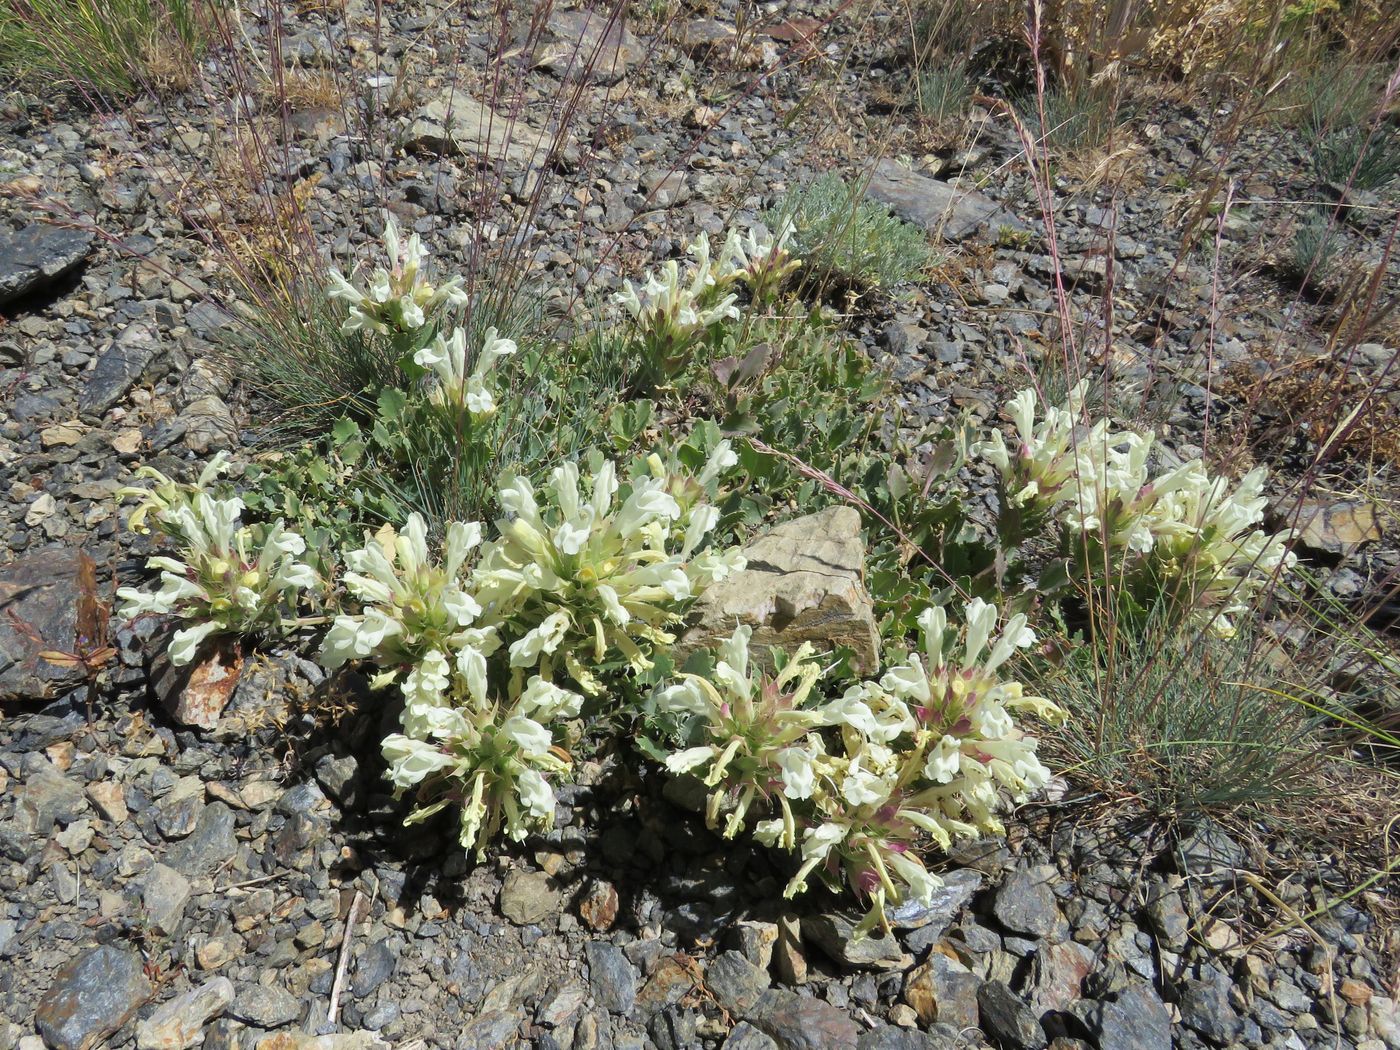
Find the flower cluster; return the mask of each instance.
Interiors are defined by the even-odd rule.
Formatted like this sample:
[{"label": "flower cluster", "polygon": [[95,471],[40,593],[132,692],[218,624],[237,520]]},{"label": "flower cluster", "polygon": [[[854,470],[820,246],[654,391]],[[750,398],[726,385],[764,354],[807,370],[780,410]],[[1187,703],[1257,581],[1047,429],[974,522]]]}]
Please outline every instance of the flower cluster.
[{"label": "flower cluster", "polygon": [[459,326],[448,336],[438,335],[430,345],[416,352],[414,362],[433,372],[437,381],[429,395],[431,404],[467,412],[473,421],[481,421],[496,413],[496,402],[493,392],[487,384],[487,379],[498,361],[517,352],[517,346],[513,340],[501,338],[494,327],[488,328],[470,371],[467,366],[467,333]]},{"label": "flower cluster", "polygon": [[319,585],[320,579],[312,568],[297,559],[306,551],[303,537],[284,528],[281,520],[266,526],[244,525],[240,518],[245,504],[238,498],[219,499],[204,491],[227,466],[227,455],[219,455],[192,485],[180,485],[153,468],[142,468],[137,475],[157,481],[155,488],[126,488],[119,494],[142,499],[128,521],[133,530],[148,531],[147,520],[180,550],[180,558],[160,556],[149,559],[148,567],[161,570],[159,589],[151,593],[127,586],[117,592],[123,603],[119,614],[127,618],[145,614],[176,615],[190,624],[173,633],[168,650],[173,665],[189,664],[206,638],[218,634],[251,635],[282,632],[286,615],[294,614],[298,592]]},{"label": "flower cluster", "polygon": [[998,673],[1014,651],[1035,641],[1023,615],[1012,617],[994,640],[997,609],[976,599],[967,607],[967,625],[961,649],[941,607],[928,608],[920,619],[923,648],[876,680],[853,685],[840,698],[824,699],[816,687],[822,672],[805,646],[772,678],[762,675],[748,660],[749,628],[742,627],[718,650],[716,667],[710,676],[689,675],[654,694],[656,712],[673,720],[681,747],[665,760],[669,771],[699,775],[710,790],[707,817],[715,827],[723,814],[725,835],[737,834],[756,807],[768,814],[752,827],[759,841],[799,853],[800,865],[785,892],[790,897],[803,890],[813,874],[837,889],[843,881],[871,904],[861,930],[886,922],[885,908],[910,898],[927,900],[939,883],[914,852],[924,836],[947,848],[953,841],[1002,831],[996,812],[1006,800],[1020,801],[1046,784],[1049,773],[1036,757],[1036,741],[1016,728],[1011,713],[1025,710],[1052,720],[1063,713]]},{"label": "flower cluster", "polygon": [[801,264],[785,248],[792,231],[790,225],[777,237],[753,228],[743,235],[731,230],[717,258],[713,257],[708,236],[702,232],[686,249],[692,261],[684,272],[678,260],[669,260],[657,271],[649,273],[639,289],[628,279],[613,300],[625,309],[637,326],[644,355],[644,368],[649,382],[655,383],[676,376],[688,363],[688,352],[700,339],[726,321],[740,318],[734,284],[744,282],[755,300],[761,300],[777,288]]},{"label": "flower cluster", "polygon": [[698,480],[672,476],[654,459],[646,472],[621,483],[612,462],[604,462],[585,480],[572,462],[557,467],[541,494],[523,476],[506,480],[499,494],[504,516],[496,523],[499,537],[485,552],[475,576],[479,599],[513,639],[508,649],[512,668],[536,668],[548,680],[560,659],[569,675],[587,692],[595,694],[602,688],[590,668],[622,660],[637,671],[650,667],[649,651],[674,640],[667,628],[679,620],[678,609],[711,582],[744,564],[738,552],[708,553],[701,551],[719,516],[711,503],[696,497],[736,460],[726,441],[716,449]]},{"label": "flower cluster", "polygon": [[454,277],[436,285],[429,282],[423,271],[425,253],[418,235],[413,233],[404,244],[392,214],[386,211],[383,243],[390,262],[390,269],[379,267],[374,270],[367,291],[358,290],[338,269],[330,269],[330,297],[349,303],[349,313],[341,328],[346,333],[365,330],[384,335],[413,333],[425,326],[431,315],[446,305],[461,306],[468,300],[459,277]]},{"label": "flower cluster", "polygon": [[526,479],[514,476],[502,482],[497,536],[484,544],[479,524],[448,523],[439,558],[430,549],[425,521],[413,514],[399,533],[388,527],[346,556],[345,588],[361,608],[336,615],[323,643],[322,660],[330,668],[361,660],[379,668],[376,685],[396,684],[404,699],[401,729],[382,743],[392,783],[418,800],[410,821],[423,819],[455,800],[461,803],[461,842],[479,855],[499,830],[516,839],[553,826],[554,796],[548,777],[567,772],[571,762],[556,737],[562,722],[580,715],[585,696],[554,681],[561,667],[584,692],[601,694],[600,666],[619,659],[637,670],[650,665],[649,651],[672,640],[665,628],[677,620],[682,602],[738,564],[738,555],[701,550],[719,515],[706,498],[735,457],[722,443],[696,478],[667,471],[653,460],[633,479],[619,483],[615,465],[605,461],[585,481],[571,462],[556,469],[540,499]]},{"label": "flower cluster", "polygon": [[1232,493],[1226,479],[1211,476],[1199,458],[1153,476],[1149,466],[1154,443],[1151,433],[1112,432],[1106,419],[1087,427],[1080,425],[1087,383],[1073,387],[1065,408],[1047,406],[1041,419],[1036,418],[1037,399],[1033,390],[1022,391],[1009,406],[1021,442],[1013,455],[999,432],[976,450],[1000,471],[1006,504],[1036,520],[1052,514],[1066,531],[1068,551],[1082,579],[1108,578],[1140,607],[1165,607],[1225,637],[1234,632],[1232,617],[1245,609],[1276,570],[1291,568],[1297,559],[1286,548],[1290,532],[1267,534],[1260,529],[1267,502],[1261,493],[1268,474],[1263,467],[1252,470]]},{"label": "flower cluster", "polygon": [[755,300],[761,300],[774,291],[801,266],[801,261],[792,255],[787,248],[795,228],[789,220],[776,237],[765,230],[752,228],[742,235],[733,230],[728,233],[718,261],[716,277],[722,283],[738,280],[745,282]]}]

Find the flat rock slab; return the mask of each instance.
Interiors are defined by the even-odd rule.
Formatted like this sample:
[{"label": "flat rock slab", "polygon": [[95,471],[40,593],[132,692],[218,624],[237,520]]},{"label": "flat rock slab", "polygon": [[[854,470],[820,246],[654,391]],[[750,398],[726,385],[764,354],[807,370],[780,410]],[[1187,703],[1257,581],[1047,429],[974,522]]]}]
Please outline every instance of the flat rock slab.
[{"label": "flat rock slab", "polygon": [[82,679],[81,669],[60,667],[37,658],[38,651],[71,651],[75,643],[80,597],[81,552],[71,548],[51,547],[28,552],[0,568],[0,702],[47,700],[76,686]]},{"label": "flat rock slab", "polygon": [[410,151],[470,155],[498,162],[513,170],[543,165],[551,149],[551,137],[522,120],[500,112],[460,91],[449,91],[430,101],[417,112],[404,144]]},{"label": "flat rock slab", "polygon": [[42,223],[34,223],[16,232],[0,234],[0,306],[43,287],[73,270],[83,262],[91,250],[94,238],[92,232],[63,228]]},{"label": "flat rock slab", "polygon": [[91,950],[58,972],[53,983],[38,1004],[34,1021],[46,1044],[54,1050],[88,1050],[121,1028],[151,995],[152,987],[144,972],[143,960],[139,952],[132,948],[104,945]]},{"label": "flat rock slab", "polygon": [[852,507],[838,506],[780,524],[744,548],[748,567],[709,588],[695,606],[691,626],[677,644],[677,664],[694,651],[712,647],[731,636],[737,624],[753,628],[750,651],[758,662],[771,670],[770,645],[792,652],[805,640],[823,649],[850,647],[857,672],[869,674],[878,669],[879,638],[871,598],[863,582],[865,547],[860,531],[860,516]]},{"label": "flat rock slab", "polygon": [[880,161],[866,188],[867,196],[884,205],[901,218],[925,229],[929,234],[951,242],[973,241],[993,243],[1004,229],[1018,233],[1031,233],[1030,227],[995,201],[978,191],[956,187],[946,182],[918,174],[889,159]]},{"label": "flat rock slab", "polygon": [[615,84],[625,76],[630,66],[644,56],[645,51],[638,41],[627,29],[621,16],[613,17],[603,8],[595,11],[577,10],[554,12],[549,18],[543,40],[534,57],[534,64],[568,80],[582,80],[605,85]]},{"label": "flat rock slab", "polygon": [[159,348],[157,336],[153,327],[144,323],[134,323],[124,330],[111,345],[102,351],[79,393],[78,402],[80,419],[96,422],[111,408],[143,377],[155,358]]}]

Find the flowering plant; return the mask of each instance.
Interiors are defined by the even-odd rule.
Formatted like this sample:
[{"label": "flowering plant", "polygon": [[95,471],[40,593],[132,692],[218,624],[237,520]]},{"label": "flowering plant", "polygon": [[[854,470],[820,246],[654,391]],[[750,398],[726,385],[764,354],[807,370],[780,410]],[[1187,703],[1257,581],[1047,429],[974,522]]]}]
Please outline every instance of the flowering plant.
[{"label": "flowering plant", "polygon": [[383,243],[390,262],[390,268],[376,267],[365,292],[358,289],[336,268],[329,270],[330,297],[349,303],[349,313],[341,328],[346,333],[365,330],[384,335],[412,335],[429,323],[431,315],[447,305],[460,306],[467,302],[467,296],[461,285],[461,277],[452,277],[436,285],[429,282],[423,270],[425,253],[418,234],[414,233],[404,243],[392,213],[386,211]]},{"label": "flowering plant", "polygon": [[685,503],[670,490],[687,490],[687,480],[667,474],[656,460],[647,472],[620,484],[614,464],[604,461],[582,485],[578,468],[570,462],[555,469],[545,490],[538,494],[527,479],[517,476],[504,481],[499,496],[504,515],[496,524],[500,537],[487,546],[473,578],[479,600],[510,638],[510,666],[520,669],[537,668],[544,679],[552,679],[559,655],[567,671],[585,691],[596,695],[602,687],[589,667],[621,659],[637,672],[651,667],[650,650],[674,641],[667,628],[679,620],[678,609],[711,582],[744,564],[737,550],[707,555],[700,551],[719,518],[712,505],[694,497],[734,460],[727,443],[719,445]]},{"label": "flowering plant", "polygon": [[817,688],[822,672],[805,646],[771,679],[750,667],[748,629],[741,627],[720,649],[712,675],[690,675],[654,694],[655,711],[672,719],[680,747],[664,760],[670,772],[699,774],[710,789],[706,816],[713,826],[725,812],[724,834],[734,836],[756,806],[772,814],[753,825],[759,841],[799,853],[800,866],[786,888],[787,897],[803,891],[813,873],[836,888],[844,881],[871,904],[860,930],[887,922],[885,908],[911,897],[926,901],[939,883],[914,852],[923,836],[946,848],[954,841],[1002,830],[995,811],[1008,800],[1021,801],[1046,784],[1049,773],[1036,757],[1036,741],[1016,728],[1010,713],[1024,710],[1052,720],[1063,716],[1059,709],[998,673],[1013,652],[1035,641],[1023,615],[1012,616],[993,643],[998,610],[976,599],[969,604],[961,656],[954,655],[960,632],[949,629],[944,609],[932,606],[921,615],[922,654],[912,654],[877,680],[854,685],[838,698],[823,701]]},{"label": "flowering plant", "polygon": [[153,468],[140,468],[138,476],[156,480],[155,488],[126,487],[118,494],[142,500],[128,521],[133,530],[150,531],[145,519],[180,549],[181,557],[159,556],[148,559],[147,566],[161,570],[159,589],[151,593],[131,586],[118,589],[122,617],[146,614],[175,615],[190,624],[173,633],[168,650],[173,665],[189,664],[204,640],[214,634],[248,635],[283,632],[287,616],[294,615],[298,592],[319,585],[320,578],[312,568],[297,559],[306,549],[301,536],[284,528],[280,520],[263,527],[242,524],[243,503],[239,498],[216,499],[205,490],[227,467],[228,456],[223,453],[207,466],[193,485],[181,485]]},{"label": "flowering plant", "polygon": [[722,280],[710,253],[708,238],[703,234],[687,248],[695,261],[683,277],[678,260],[667,260],[659,270],[648,274],[640,289],[627,279],[613,300],[629,314],[636,326],[643,355],[643,382],[655,386],[678,375],[689,362],[689,351],[698,340],[724,321],[738,319],[737,294],[724,292],[732,277]]},{"label": "flowering plant", "polygon": [[[1021,443],[1013,456],[999,432],[975,449],[1000,471],[1003,495],[1003,532],[1029,532],[1029,523],[1052,515],[1064,531],[1064,541],[1076,578],[1116,591],[1134,609],[1163,606],[1183,619],[1228,637],[1235,630],[1231,617],[1244,610],[1277,570],[1291,568],[1297,558],[1285,549],[1291,532],[1268,534],[1259,529],[1267,503],[1262,492],[1268,473],[1263,467],[1252,470],[1232,493],[1226,479],[1212,477],[1198,458],[1153,477],[1149,467],[1154,444],[1151,433],[1112,432],[1106,419],[1086,428],[1078,426],[1088,383],[1080,382],[1070,392],[1066,408],[1046,407],[1043,417],[1036,420],[1037,396],[1029,389],[1014,397],[1009,408]],[[1005,526],[1024,513],[1016,530]]]},{"label": "flowering plant", "polygon": [[496,412],[496,400],[486,381],[498,361],[517,352],[516,342],[499,337],[496,327],[488,328],[471,370],[467,369],[466,332],[458,326],[448,338],[439,334],[430,345],[416,352],[414,356],[415,363],[432,371],[437,381],[429,395],[429,403],[467,413],[473,422],[484,421]]}]

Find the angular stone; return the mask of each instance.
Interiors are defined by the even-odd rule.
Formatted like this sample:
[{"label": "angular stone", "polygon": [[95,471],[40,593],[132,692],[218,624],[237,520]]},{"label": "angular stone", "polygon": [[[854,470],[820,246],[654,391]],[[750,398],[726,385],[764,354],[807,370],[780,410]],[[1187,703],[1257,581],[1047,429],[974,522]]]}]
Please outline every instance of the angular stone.
[{"label": "angular stone", "polygon": [[1121,992],[1115,1000],[1108,1002],[1078,1001],[1072,1011],[1086,1027],[1098,1046],[1118,1050],[1171,1050],[1173,1045],[1171,1018],[1166,1008],[1150,986],[1144,983],[1136,983]]},{"label": "angular stone", "polygon": [[478,157],[504,164],[509,169],[543,166],[551,151],[551,140],[548,135],[518,119],[513,119],[474,99],[462,91],[447,91],[418,110],[404,146],[414,152],[453,153]]},{"label": "angular stone", "polygon": [[394,972],[397,962],[396,957],[386,938],[382,938],[369,946],[356,964],[353,987],[353,994],[358,999],[363,999],[374,993]]},{"label": "angular stone", "polygon": [[618,1014],[628,1014],[637,1000],[637,975],[635,969],[617,946],[605,941],[590,941],[585,944],[585,953],[589,966],[589,983],[595,1002],[602,1008]]},{"label": "angular stone", "polygon": [[892,1025],[883,1025],[862,1033],[855,1050],[946,1050],[951,1044],[929,1032],[924,1032],[917,1029],[899,1027]]},{"label": "angular stone", "polygon": [[129,813],[125,803],[121,785],[113,781],[99,781],[88,784],[87,795],[93,805],[105,820],[118,825],[126,821]]},{"label": "angular stone", "polygon": [[89,808],[82,787],[75,781],[65,777],[42,755],[32,755],[27,758],[22,771],[23,782],[16,792],[18,803],[18,813],[34,835],[36,848],[41,845],[56,823],[69,824]]},{"label": "angular stone", "polygon": [[1346,558],[1367,544],[1379,541],[1383,535],[1373,505],[1358,501],[1344,501],[1329,503],[1310,501],[1296,501],[1280,504],[1274,508],[1273,516],[1280,528],[1290,527],[1296,530],[1296,543],[1311,553],[1334,558]]},{"label": "angular stone", "polygon": [[185,1050],[201,1040],[204,1025],[224,1012],[234,999],[233,983],[224,977],[216,977],[200,986],[192,989],[163,1004],[148,1018],[139,1022],[136,1033],[138,1050]]},{"label": "angular stone", "polygon": [[192,890],[189,880],[183,875],[165,864],[156,863],[142,880],[141,899],[146,918],[155,929],[164,934],[171,935],[175,933],[182,918]]},{"label": "angular stone", "polygon": [[291,1023],[301,1015],[301,1005],[297,998],[278,985],[243,984],[239,987],[233,1001],[228,1008],[228,1014],[235,1019],[259,1028],[272,1029]]},{"label": "angular stone", "polygon": [[235,638],[217,638],[203,645],[195,659],[182,666],[173,665],[163,647],[151,665],[151,687],[173,719],[180,724],[201,729],[218,728],[218,719],[232,697],[244,670],[244,652]]},{"label": "angular stone", "polygon": [[91,950],[59,971],[49,989],[40,1000],[35,1015],[35,1023],[46,1044],[54,1050],[88,1050],[123,1026],[152,994],[152,987],[145,974],[142,956],[135,949],[104,945]]},{"label": "angular stone", "polygon": [[722,1046],[721,1050],[777,1050],[777,1043],[762,1031],[747,1022],[740,1021],[730,1032]]},{"label": "angular stone", "polygon": [[978,1003],[982,1030],[1000,1045],[1017,1050],[1039,1050],[1046,1046],[1046,1037],[1034,1010],[1002,981],[989,981],[978,990]]},{"label": "angular stone", "polygon": [[208,875],[231,857],[238,848],[235,832],[236,819],[232,810],[223,802],[212,802],[204,808],[192,833],[175,844],[167,854],[166,861],[172,868],[187,876]]},{"label": "angular stone", "polygon": [[210,395],[198,399],[181,410],[178,419],[185,427],[183,440],[186,447],[200,455],[213,451],[229,449],[237,445],[239,432],[229,407],[218,396]]},{"label": "angular stone", "polygon": [[683,50],[693,55],[699,55],[713,51],[726,49],[734,44],[738,35],[735,27],[711,18],[694,18],[687,21],[675,31],[675,39],[678,46]]},{"label": "angular stone", "polygon": [[796,916],[782,916],[777,923],[778,933],[774,949],[774,959],[778,977],[786,984],[795,986],[805,984],[808,978],[808,967],[803,948],[800,921]]},{"label": "angular stone", "polygon": [[1184,874],[1213,885],[1229,882],[1235,878],[1235,869],[1243,867],[1248,863],[1248,854],[1216,821],[1205,818],[1178,842],[1176,852]]},{"label": "angular stone", "polygon": [[49,700],[68,691],[83,681],[81,668],[57,666],[37,657],[43,651],[73,652],[78,624],[81,575],[84,571],[81,551],[63,547],[49,547],[27,552],[0,568],[0,702]]},{"label": "angular stone", "polygon": [[778,989],[771,989],[762,995],[745,1019],[770,1037],[781,1050],[829,1050],[856,1045],[860,1029],[847,1013],[821,1000]]},{"label": "angular stone", "polygon": [[528,872],[515,868],[506,875],[500,896],[499,907],[502,915],[515,924],[523,926],[535,924],[558,912],[562,902],[562,893],[555,887],[552,877],[546,872]]},{"label": "angular stone", "polygon": [[973,868],[960,868],[943,876],[943,885],[936,889],[927,903],[911,898],[885,912],[894,929],[926,931],[926,935],[935,937],[950,925],[984,883],[984,875]]},{"label": "angular stone", "polygon": [[771,982],[766,972],[751,963],[738,951],[727,951],[715,958],[706,970],[706,985],[715,996],[717,1002],[733,1016],[743,1016],[769,987]]},{"label": "angular stone", "polygon": [[804,941],[814,943],[833,960],[849,968],[858,969],[903,970],[913,964],[913,957],[905,951],[897,939],[884,933],[878,936],[870,934],[857,938],[855,934],[858,919],[837,912],[803,917],[801,927]]},{"label": "angular stone", "polygon": [[140,380],[155,358],[159,347],[155,329],[146,323],[131,323],[112,344],[100,353],[92,370],[87,373],[85,382],[78,395],[79,415],[83,420],[97,422]]},{"label": "angular stone", "polygon": [[902,996],[904,1001],[915,1010],[923,1024],[946,1023],[958,1028],[975,1027],[979,1024],[977,995],[981,980],[963,965],[934,950],[925,962],[906,976]]},{"label": "angular stone", "polygon": [[770,646],[779,646],[792,653],[803,641],[811,641],[822,650],[844,645],[854,651],[853,663],[860,673],[873,673],[879,666],[879,637],[871,598],[863,583],[865,552],[858,512],[847,506],[836,506],[776,526],[744,548],[748,567],[709,588],[697,603],[691,617],[691,625],[676,646],[675,655],[678,666],[691,652],[712,647],[729,638],[737,625],[749,625],[753,631],[750,646],[751,657],[771,670]]},{"label": "angular stone", "polygon": [[600,8],[593,10],[556,10],[549,17],[541,45],[534,57],[534,64],[568,80],[583,80],[606,85],[615,84],[625,76],[629,67],[646,54],[637,40],[626,28],[621,8]]},{"label": "angular stone", "polygon": [[[361,1031],[320,1035],[295,1031],[285,1031],[264,1035],[256,1044],[256,1050],[388,1050],[389,1045],[375,1031]],[[205,1050],[209,1047],[206,1041]]]},{"label": "angular stone", "polygon": [[901,218],[922,227],[930,234],[948,241],[958,242],[969,240],[994,243],[1004,229],[1020,233],[1029,232],[1029,227],[1005,208],[978,191],[955,187],[945,182],[917,174],[893,160],[880,161],[866,188],[867,196],[884,205]]},{"label": "angular stone", "polygon": [[91,251],[94,235],[89,231],[62,228],[45,223],[33,223],[17,231],[0,234],[0,306],[48,285],[80,265]]},{"label": "angular stone", "polygon": [[1244,1023],[1230,1002],[1231,981],[1225,974],[1211,967],[1204,967],[1200,979],[1186,979],[1179,987],[1179,1006],[1181,1013],[1181,1023],[1217,1045],[1228,1045],[1244,1031]]},{"label": "angular stone", "polygon": [[1026,993],[1035,1016],[1042,1016],[1048,1011],[1066,1010],[1082,993],[1084,981],[1095,968],[1096,956],[1094,949],[1074,941],[1069,940],[1043,944],[1033,960],[1030,986]]},{"label": "angular stone", "polygon": [[1147,918],[1163,945],[1170,950],[1178,951],[1185,947],[1190,928],[1190,921],[1182,902],[1180,894],[1172,891],[1163,891],[1156,896],[1147,907]]},{"label": "angular stone", "polygon": [[1062,938],[1068,934],[1067,925],[1056,904],[1051,884],[1056,875],[1054,866],[1041,865],[1030,868],[1019,868],[1009,874],[994,898],[993,913],[999,922],[1009,931],[1041,938]]},{"label": "angular stone", "polygon": [[611,882],[599,879],[591,882],[580,899],[578,904],[580,916],[588,927],[597,932],[604,932],[612,927],[616,920],[619,904],[617,889]]}]

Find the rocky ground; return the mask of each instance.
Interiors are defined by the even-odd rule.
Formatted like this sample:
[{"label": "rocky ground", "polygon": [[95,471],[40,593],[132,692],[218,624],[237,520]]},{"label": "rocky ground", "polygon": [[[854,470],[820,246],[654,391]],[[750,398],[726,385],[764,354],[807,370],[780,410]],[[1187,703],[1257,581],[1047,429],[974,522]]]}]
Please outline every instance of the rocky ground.
[{"label": "rocky ground", "polygon": [[[88,600],[139,574],[140,552],[122,532],[114,493],[142,463],[173,472],[254,439],[258,421],[212,361],[232,285],[224,256],[199,235],[228,218],[249,228],[227,170],[208,166],[235,132],[217,95],[194,92],[111,115],[18,91],[0,111],[0,169],[11,193],[0,238],[0,536],[0,702],[0,1050],[184,1047],[353,1050],[375,1046],[591,1048],[1028,1048],[1142,1050],[1175,1047],[1400,1049],[1396,951],[1366,905],[1389,885],[1313,915],[1342,891],[1324,848],[1276,846],[1307,879],[1252,880],[1273,863],[1242,830],[1213,823],[1171,834],[1066,807],[1033,807],[1006,838],[948,860],[945,891],[932,907],[900,910],[895,936],[855,941],[840,899],[781,900],[786,874],[764,850],[711,836],[678,789],[638,776],[628,756],[597,754],[561,796],[555,832],[471,865],[437,827],[405,832],[374,757],[380,719],[359,690],[288,651],[251,657],[238,675],[189,687],[161,666],[152,627],[120,624],[78,653],[92,669],[36,661],[30,635],[69,648]],[[765,10],[757,28],[724,3],[707,18],[640,26],[592,68],[552,181],[532,176],[579,38],[593,30],[570,13],[521,83],[518,125],[507,139],[472,102],[494,42],[489,11],[446,14],[399,3],[374,35],[370,5],[349,3],[347,19],[288,21],[280,54],[299,76],[331,70],[358,93],[395,92],[372,151],[350,107],[312,100],[275,122],[313,233],[333,250],[378,232],[366,202],[385,202],[429,239],[448,268],[484,221],[524,241],[561,314],[580,285],[602,290],[698,231],[752,218],[782,190],[843,157],[849,171],[868,169],[877,124],[918,160],[915,170],[878,165],[869,192],[949,245],[951,263],[925,285],[851,309],[850,326],[895,376],[910,410],[933,420],[968,409],[983,419],[1060,336],[1045,228],[1006,123],[980,119],[956,146],[925,153],[917,123],[878,104],[903,71],[896,51],[822,10]],[[1303,159],[1276,133],[1200,150],[1211,114],[1159,99],[1141,120],[1131,193],[1060,193],[1055,220],[1081,345],[1102,344],[1102,292],[1113,288],[1113,368],[1148,391],[1139,409],[1167,426],[1181,452],[1203,440],[1207,384],[1235,365],[1256,376],[1319,351],[1328,304],[1302,300],[1267,269],[1277,213],[1255,203],[1301,194]],[[1340,471],[1307,544],[1334,595],[1348,601],[1372,597],[1400,564],[1375,505],[1354,496],[1360,473]],[[1167,189],[1219,162],[1239,179],[1239,205],[1219,227],[1231,277],[1222,288],[1211,252],[1179,252],[1184,193]],[[1353,356],[1364,375],[1387,376],[1396,351],[1368,341]],[[815,112],[783,122],[818,70],[825,79]],[[475,167],[480,140],[503,162],[493,183]],[[1311,917],[1280,932],[1258,914]],[[85,587],[81,549],[94,559],[97,584]],[[72,229],[40,222],[56,208]]]}]

